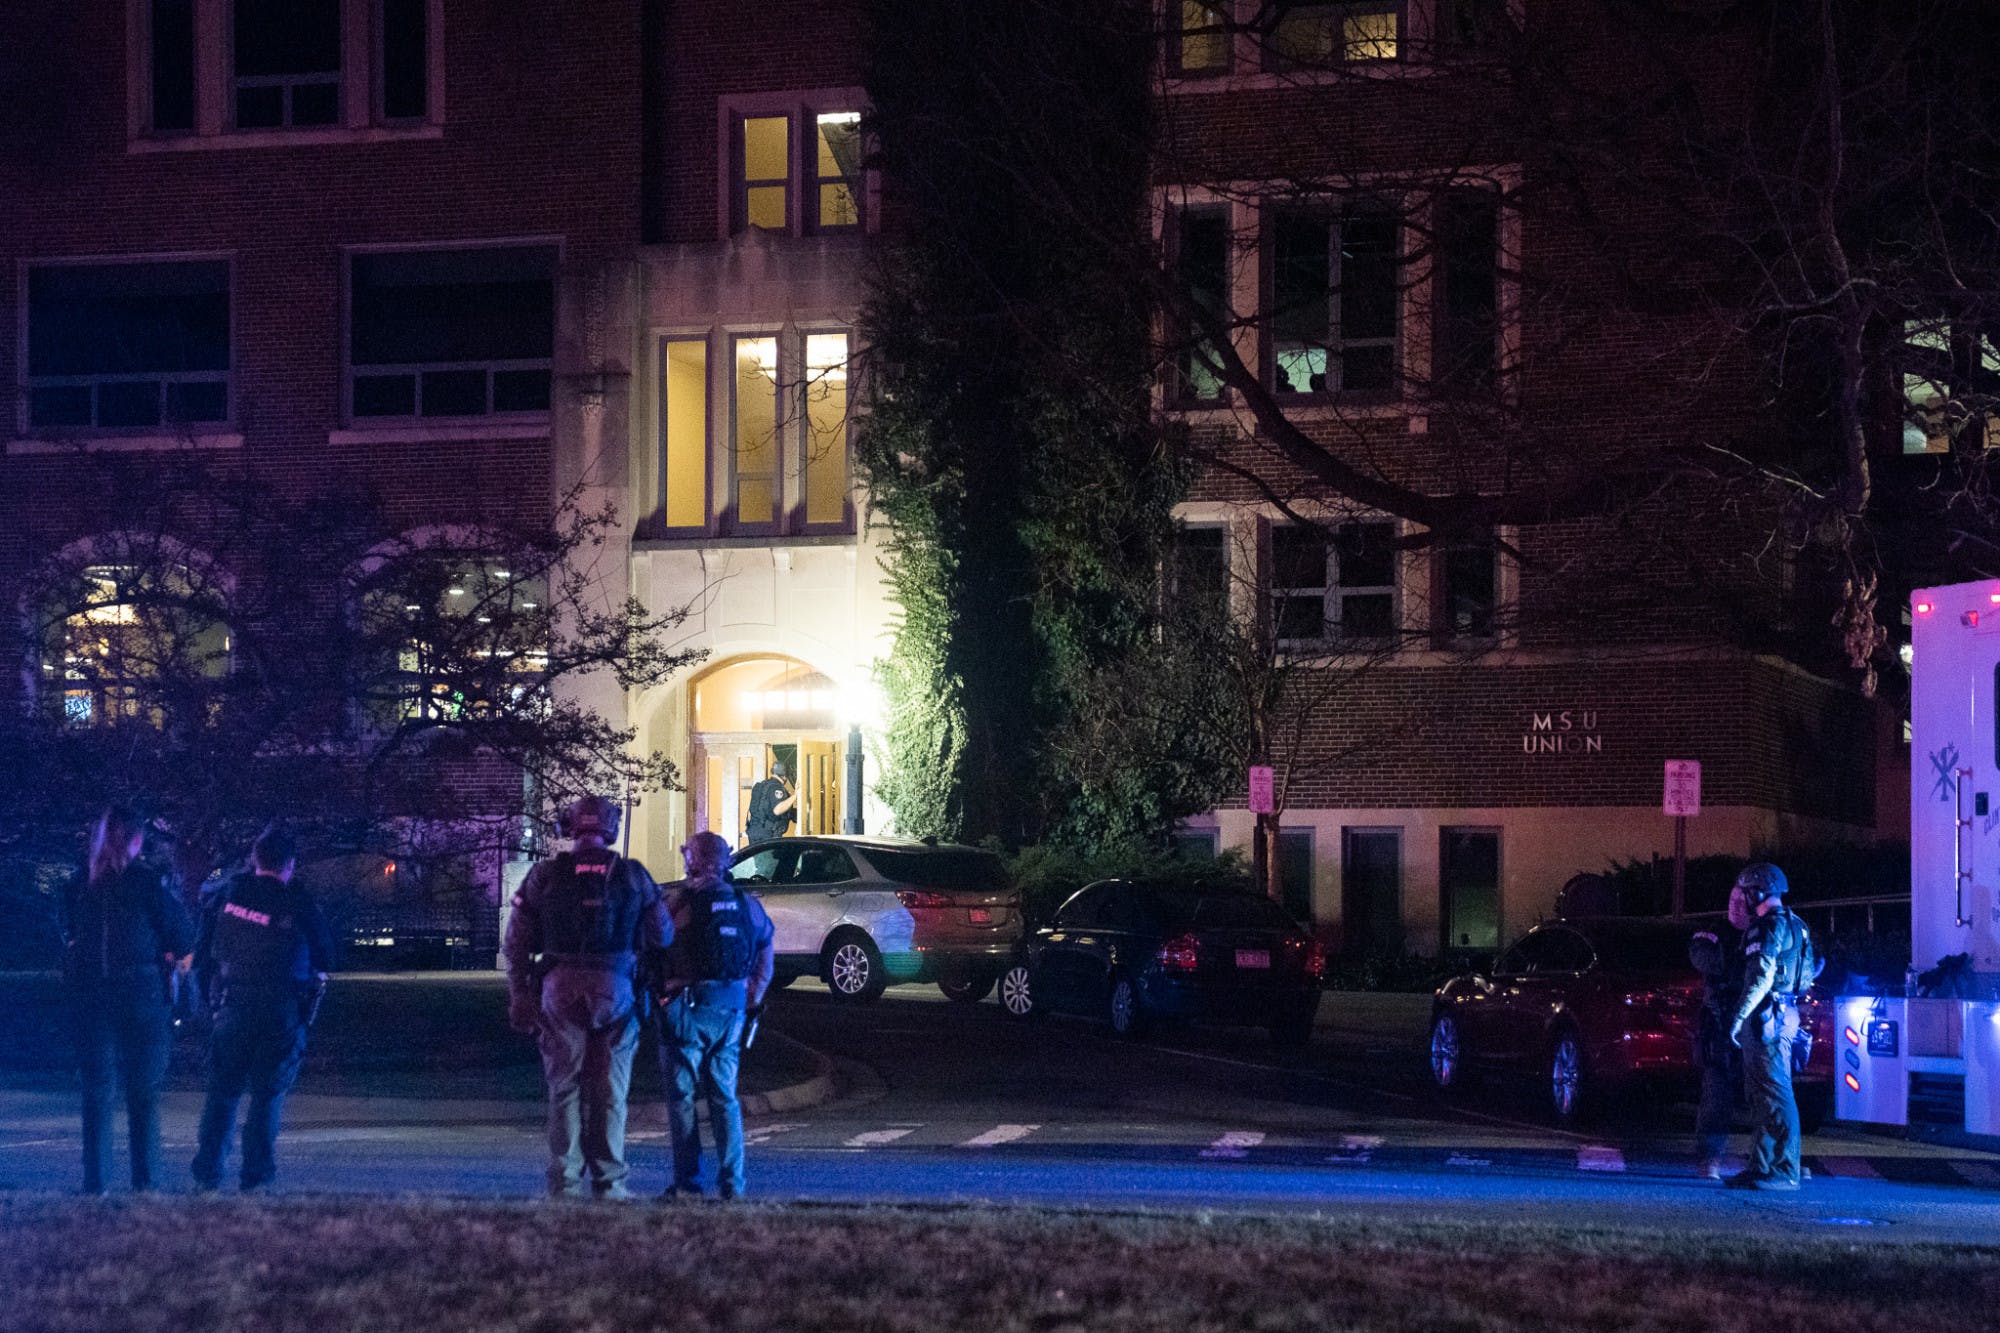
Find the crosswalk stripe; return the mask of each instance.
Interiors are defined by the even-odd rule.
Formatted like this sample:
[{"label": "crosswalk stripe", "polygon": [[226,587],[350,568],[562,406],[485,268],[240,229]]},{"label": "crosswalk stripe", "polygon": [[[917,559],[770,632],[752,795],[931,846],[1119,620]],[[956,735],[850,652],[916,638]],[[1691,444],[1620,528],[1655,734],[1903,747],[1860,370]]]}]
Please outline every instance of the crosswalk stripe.
[{"label": "crosswalk stripe", "polygon": [[1817,1160],[1821,1171],[1830,1176],[1849,1178],[1881,1180],[1882,1176],[1866,1159],[1858,1157],[1820,1156]]},{"label": "crosswalk stripe", "polygon": [[864,1132],[850,1137],[846,1140],[844,1146],[852,1148],[864,1148],[884,1145],[901,1139],[911,1134],[922,1126],[912,1125]]},{"label": "crosswalk stripe", "polygon": [[1614,1147],[1598,1145],[1583,1145],[1577,1149],[1577,1166],[1580,1171],[1622,1172],[1627,1168],[1622,1151]]},{"label": "crosswalk stripe", "polygon": [[747,1129],[745,1135],[745,1143],[749,1146],[760,1146],[778,1135],[793,1132],[805,1126],[794,1123],[775,1123]]},{"label": "crosswalk stripe", "polygon": [[992,1147],[1026,1138],[1039,1129],[1040,1125],[1026,1124],[1002,1124],[962,1142],[959,1146],[969,1148]]},{"label": "crosswalk stripe", "polygon": [[1240,1158],[1247,1157],[1249,1149],[1257,1146],[1263,1142],[1266,1136],[1263,1132],[1251,1131],[1229,1131],[1220,1136],[1200,1153],[1202,1158]]}]

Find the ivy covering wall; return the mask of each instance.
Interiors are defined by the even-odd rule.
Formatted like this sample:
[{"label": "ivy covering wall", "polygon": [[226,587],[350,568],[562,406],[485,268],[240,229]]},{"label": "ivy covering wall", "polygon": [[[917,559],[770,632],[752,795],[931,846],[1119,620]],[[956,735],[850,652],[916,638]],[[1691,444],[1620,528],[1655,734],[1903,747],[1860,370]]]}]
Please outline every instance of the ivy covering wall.
[{"label": "ivy covering wall", "polygon": [[889,706],[880,789],[904,833],[1006,842],[1121,839],[1158,832],[1211,799],[1210,758],[1178,749],[1179,726],[1094,726],[1109,711],[1128,718],[1134,679],[1175,676],[1142,665],[1174,650],[1159,634],[1158,573],[1186,472],[1151,412],[1151,298],[1105,257],[1147,245],[1147,36],[1114,20],[1115,8],[875,0],[870,126],[884,173],[886,246],[861,323],[871,370],[870,417],[857,440],[857,460],[888,538],[888,578],[899,613],[891,656],[879,667]]}]

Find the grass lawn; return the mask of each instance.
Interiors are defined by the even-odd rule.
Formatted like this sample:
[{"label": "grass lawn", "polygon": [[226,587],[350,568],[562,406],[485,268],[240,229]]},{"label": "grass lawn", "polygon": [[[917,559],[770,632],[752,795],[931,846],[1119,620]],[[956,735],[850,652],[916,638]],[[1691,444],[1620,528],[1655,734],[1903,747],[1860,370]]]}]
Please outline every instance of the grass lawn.
[{"label": "grass lawn", "polygon": [[[544,1092],[534,1039],[511,1031],[506,1022],[506,982],[497,972],[414,974],[336,974],[309,1043],[299,1092],[318,1095],[539,1100]],[[75,1086],[74,1062],[60,979],[53,974],[6,973],[0,979],[0,1084],[18,1088],[68,1089]],[[810,1077],[813,1071],[796,1049],[779,1042],[758,1042],[743,1064],[743,1090],[759,1091]],[[199,1089],[205,1076],[205,1021],[183,1023],[167,1080],[170,1088]],[[659,1080],[649,1037],[635,1061],[634,1097],[658,1098]]]},{"label": "grass lawn", "polygon": [[1031,1210],[533,1204],[324,1200],[65,1200],[24,1197],[0,1200],[0,1330],[107,1333],[117,1330],[421,1330],[425,1333],[865,1330],[869,1333],[1105,1329],[1205,1333],[1209,1330],[1741,1330],[1745,1333],[1985,1327],[2000,1298],[2000,1249],[1743,1240],[1727,1236],[1367,1222],[1069,1214]]}]

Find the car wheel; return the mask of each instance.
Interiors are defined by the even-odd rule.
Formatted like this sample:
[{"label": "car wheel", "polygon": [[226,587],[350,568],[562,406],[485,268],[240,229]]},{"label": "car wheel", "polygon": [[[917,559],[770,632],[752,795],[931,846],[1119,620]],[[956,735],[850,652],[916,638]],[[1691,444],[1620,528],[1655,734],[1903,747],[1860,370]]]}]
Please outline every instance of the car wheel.
[{"label": "car wheel", "polygon": [[1435,1087],[1448,1096],[1461,1091],[1467,1082],[1466,1051],[1456,1018],[1449,1013],[1436,1015],[1432,1024],[1429,1047],[1429,1064]]},{"label": "car wheel", "polygon": [[879,998],[886,986],[887,980],[879,950],[867,936],[857,931],[845,931],[829,941],[822,959],[822,979],[837,999],[852,1002],[868,1002]]},{"label": "car wheel", "polygon": [[978,967],[961,966],[949,969],[936,981],[941,993],[952,1002],[971,1004],[979,1002],[993,991],[997,978],[990,969]]},{"label": "car wheel", "polygon": [[1309,1045],[1313,1029],[1313,1015],[1292,1015],[1269,1026],[1269,1030],[1273,1043],[1281,1049],[1293,1050],[1302,1049]]},{"label": "car wheel", "polygon": [[1114,978],[1108,998],[1107,1013],[1113,1032],[1120,1037],[1137,1039],[1145,1035],[1150,1026],[1150,1019],[1146,1013],[1137,987],[1129,977],[1121,976]]},{"label": "car wheel", "polygon": [[1000,1003],[1009,1015],[1018,1019],[1038,1018],[1042,1011],[1035,999],[1032,974],[1029,964],[1022,959],[1007,964],[998,981]]},{"label": "car wheel", "polygon": [[1565,1126],[1575,1124],[1581,1117],[1587,1085],[1580,1038],[1573,1029],[1559,1032],[1550,1048],[1547,1070],[1550,1108],[1556,1123]]}]

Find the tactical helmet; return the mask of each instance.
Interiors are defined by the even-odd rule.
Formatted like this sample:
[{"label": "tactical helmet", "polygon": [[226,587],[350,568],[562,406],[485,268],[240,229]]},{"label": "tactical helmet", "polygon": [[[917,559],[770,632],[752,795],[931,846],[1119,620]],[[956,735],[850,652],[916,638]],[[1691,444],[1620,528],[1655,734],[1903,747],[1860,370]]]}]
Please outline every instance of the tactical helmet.
[{"label": "tactical helmet", "polygon": [[1734,887],[1741,889],[1753,904],[1784,895],[1788,890],[1788,882],[1782,870],[1770,863],[1759,862],[1747,865],[1739,874]]},{"label": "tactical helmet", "polygon": [[690,862],[712,866],[718,870],[728,865],[732,851],[731,845],[725,837],[711,831],[698,831],[691,836],[685,848]]},{"label": "tactical helmet", "polygon": [[778,778],[789,778],[790,774],[788,765],[784,759],[774,759],[770,766],[771,776]]},{"label": "tactical helmet", "polygon": [[572,838],[592,833],[608,840],[616,838],[620,824],[621,810],[618,804],[603,796],[585,795],[568,803],[558,814],[558,830],[562,837]]}]

